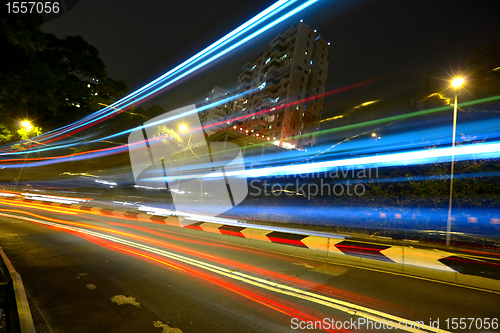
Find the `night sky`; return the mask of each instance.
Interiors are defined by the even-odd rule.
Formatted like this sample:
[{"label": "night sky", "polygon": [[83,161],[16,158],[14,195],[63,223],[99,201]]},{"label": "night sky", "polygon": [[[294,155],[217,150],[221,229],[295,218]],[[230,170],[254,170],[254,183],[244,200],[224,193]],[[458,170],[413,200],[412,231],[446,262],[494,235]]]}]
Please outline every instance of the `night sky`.
[{"label": "night sky", "polygon": [[[155,102],[166,108],[200,102],[208,91],[216,84],[229,89],[234,88],[242,66],[260,54],[272,38],[300,19],[323,35],[331,44],[327,92],[374,78],[382,78],[375,83],[330,96],[325,102],[324,117],[337,114],[366,101],[393,98],[422,93],[426,74],[431,78],[431,86],[465,64],[471,48],[496,40],[500,42],[500,1],[420,0],[329,1],[325,0],[275,27],[268,33],[240,49],[236,50],[214,65],[164,93]],[[43,29],[60,37],[78,34],[98,48],[111,76],[116,79],[124,79],[133,90],[157,77],[232,30],[270,5],[273,1],[174,1],[86,0],[80,2],[68,13],[45,24]]]}]

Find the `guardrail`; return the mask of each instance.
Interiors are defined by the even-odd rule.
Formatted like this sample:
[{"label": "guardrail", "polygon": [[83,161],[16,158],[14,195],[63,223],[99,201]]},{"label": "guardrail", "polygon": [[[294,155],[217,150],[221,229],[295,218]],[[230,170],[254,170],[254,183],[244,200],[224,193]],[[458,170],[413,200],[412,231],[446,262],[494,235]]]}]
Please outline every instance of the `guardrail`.
[{"label": "guardrail", "polygon": [[2,260],[0,260],[0,333],[36,333],[36,332],[23,283],[19,274],[15,270],[13,266],[1,248],[0,249],[0,255]]}]

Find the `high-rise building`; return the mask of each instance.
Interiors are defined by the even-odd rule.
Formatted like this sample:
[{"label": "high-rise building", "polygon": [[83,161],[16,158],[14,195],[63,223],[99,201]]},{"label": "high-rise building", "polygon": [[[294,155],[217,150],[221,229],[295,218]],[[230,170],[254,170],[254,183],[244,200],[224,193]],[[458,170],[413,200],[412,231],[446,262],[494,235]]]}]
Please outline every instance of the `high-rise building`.
[{"label": "high-rise building", "polygon": [[283,33],[274,38],[269,44],[268,49],[261,54],[253,61],[243,66],[243,72],[238,78],[238,92],[242,92],[257,88],[262,88],[248,96],[237,100],[233,106],[233,118],[240,116],[248,116],[235,127],[243,133],[268,140],[287,148],[297,147],[302,148],[316,144],[323,107],[323,95],[325,91],[328,67],[328,53],[331,46],[313,29],[301,22],[295,24]]},{"label": "high-rise building", "polygon": [[[199,113],[200,120],[204,128],[205,134],[210,135],[220,130],[228,127],[228,124],[226,122],[228,117],[232,112],[232,108],[233,106],[230,101],[226,103],[220,104],[209,109],[203,111]],[[204,106],[215,103],[219,102],[229,97],[228,91],[216,85],[207,95],[202,105]]]}]

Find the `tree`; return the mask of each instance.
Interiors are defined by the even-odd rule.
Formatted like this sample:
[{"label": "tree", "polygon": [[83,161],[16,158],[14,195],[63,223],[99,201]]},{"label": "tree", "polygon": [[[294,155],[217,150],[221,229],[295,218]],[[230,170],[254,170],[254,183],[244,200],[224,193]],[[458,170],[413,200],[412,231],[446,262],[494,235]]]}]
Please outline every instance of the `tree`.
[{"label": "tree", "polygon": [[42,131],[43,130],[39,127],[32,127],[30,128],[22,127],[17,131],[22,141],[26,140],[32,137],[35,137],[41,135]]},{"label": "tree", "polygon": [[0,143],[8,141],[11,139],[12,135],[11,131],[4,125],[2,124],[0,124]]},{"label": "tree", "polygon": [[106,69],[97,49],[88,43],[80,36],[70,36],[60,39],[53,35],[44,33],[39,26],[44,22],[39,14],[7,14],[3,11],[0,15],[0,75],[0,117],[7,127],[14,127],[12,123],[22,119],[36,119],[40,121],[64,122],[84,116],[102,107],[99,103],[110,104],[126,93],[128,89],[125,82],[115,80],[107,76]]}]

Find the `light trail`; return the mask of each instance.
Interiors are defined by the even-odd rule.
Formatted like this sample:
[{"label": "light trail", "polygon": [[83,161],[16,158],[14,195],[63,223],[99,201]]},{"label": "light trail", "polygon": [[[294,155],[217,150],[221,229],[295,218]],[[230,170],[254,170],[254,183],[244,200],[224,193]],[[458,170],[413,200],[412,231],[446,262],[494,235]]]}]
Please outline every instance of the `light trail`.
[{"label": "light trail", "polygon": [[[248,170],[226,171],[227,176],[237,177],[256,178],[272,176],[287,176],[301,174],[305,174],[327,172],[332,169],[347,166],[361,168],[368,168],[383,167],[405,165],[427,164],[441,162],[448,162],[453,152],[456,160],[465,160],[485,158],[498,158],[500,155],[500,141],[495,141],[490,143],[486,143],[470,146],[461,146],[453,148],[439,148],[428,150],[427,149],[408,152],[386,154],[364,157],[359,157],[311,163],[305,163],[281,166],[258,168],[253,168]],[[218,177],[218,175],[206,174],[197,174],[199,175],[175,176],[169,177],[167,181],[190,179],[193,177]],[[166,177],[151,177],[143,180],[150,181],[166,181]]]}]

